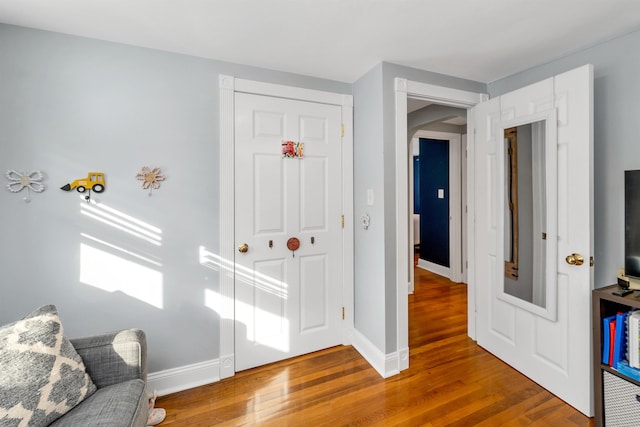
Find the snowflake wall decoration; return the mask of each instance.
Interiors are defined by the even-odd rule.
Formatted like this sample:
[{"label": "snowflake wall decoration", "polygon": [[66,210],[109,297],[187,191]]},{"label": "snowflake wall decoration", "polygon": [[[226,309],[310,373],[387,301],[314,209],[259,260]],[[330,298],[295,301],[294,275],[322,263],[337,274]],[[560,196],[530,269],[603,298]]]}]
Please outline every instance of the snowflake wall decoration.
[{"label": "snowflake wall decoration", "polygon": [[8,170],[5,175],[10,182],[6,185],[8,190],[13,193],[17,193],[21,191],[25,188],[27,188],[28,194],[24,199],[27,203],[31,201],[30,192],[32,190],[37,193],[44,191],[45,185],[41,182],[43,178],[43,174],[39,171],[32,171],[28,173],[20,173],[14,170]]},{"label": "snowflake wall decoration", "polygon": [[142,186],[143,189],[149,189],[149,196],[153,195],[151,190],[160,188],[160,182],[165,180],[165,177],[162,173],[161,169],[157,167],[152,169],[144,165],[141,170],[136,176],[137,180],[143,181]]}]

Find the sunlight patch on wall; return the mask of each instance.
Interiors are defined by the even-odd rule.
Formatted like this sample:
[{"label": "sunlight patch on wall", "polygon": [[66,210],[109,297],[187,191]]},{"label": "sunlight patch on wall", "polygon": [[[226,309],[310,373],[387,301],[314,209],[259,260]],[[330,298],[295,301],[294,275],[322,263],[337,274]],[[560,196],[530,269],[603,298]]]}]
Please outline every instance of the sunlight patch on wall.
[{"label": "sunlight patch on wall", "polygon": [[288,299],[288,285],[284,282],[267,275],[246,267],[239,264],[235,264],[235,269],[232,261],[222,259],[220,256],[207,250],[204,246],[199,246],[199,260],[200,264],[216,271],[222,269],[231,274],[235,273],[236,280],[241,280],[248,284],[253,284],[257,290],[267,292],[283,299]]},{"label": "sunlight patch on wall", "polygon": [[157,246],[161,246],[162,242],[162,231],[158,228],[106,205],[102,203],[86,203],[82,202],[80,206],[82,214],[96,220],[148,242]]},{"label": "sunlight patch on wall", "polygon": [[153,269],[93,247],[81,242],[80,249],[80,282],[110,292],[120,292],[158,308],[163,309],[163,278],[161,273]]},{"label": "sunlight patch on wall", "polygon": [[221,319],[233,319],[233,312],[234,300],[228,297],[223,297],[217,292],[209,289],[205,289],[204,302],[205,300],[205,306],[215,312],[219,315]]},{"label": "sunlight patch on wall", "polygon": [[204,289],[204,296],[205,306],[210,309],[219,314],[221,310],[222,304],[221,299],[222,299],[219,293],[209,289]]},{"label": "sunlight patch on wall", "polygon": [[203,246],[199,246],[199,262],[201,265],[211,269],[215,271],[219,271],[221,267],[227,271],[233,271],[233,263],[229,261],[224,262],[220,256],[208,250]]},{"label": "sunlight patch on wall", "polygon": [[146,262],[153,265],[157,267],[162,267],[162,264],[159,262],[129,250],[125,249],[121,247],[107,242],[92,236],[88,235],[84,233],[81,233],[81,236],[87,239],[100,244],[114,250]]}]

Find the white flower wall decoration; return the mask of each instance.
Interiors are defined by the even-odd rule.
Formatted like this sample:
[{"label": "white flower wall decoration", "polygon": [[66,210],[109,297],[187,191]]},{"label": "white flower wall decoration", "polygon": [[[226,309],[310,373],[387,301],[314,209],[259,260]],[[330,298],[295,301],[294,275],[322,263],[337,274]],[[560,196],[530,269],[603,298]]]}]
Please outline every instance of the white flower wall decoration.
[{"label": "white flower wall decoration", "polygon": [[28,173],[21,173],[14,170],[8,170],[5,175],[10,182],[6,185],[8,190],[13,193],[18,193],[27,187],[28,195],[23,199],[27,202],[31,202],[30,191],[32,190],[37,193],[44,191],[45,185],[41,182],[43,178],[43,174],[39,171],[32,171]]},{"label": "white flower wall decoration", "polygon": [[142,186],[143,189],[149,189],[149,196],[153,195],[151,190],[160,188],[160,182],[165,180],[165,177],[159,167],[156,167],[152,169],[148,166],[144,166],[141,170],[136,176],[137,180],[143,181]]}]

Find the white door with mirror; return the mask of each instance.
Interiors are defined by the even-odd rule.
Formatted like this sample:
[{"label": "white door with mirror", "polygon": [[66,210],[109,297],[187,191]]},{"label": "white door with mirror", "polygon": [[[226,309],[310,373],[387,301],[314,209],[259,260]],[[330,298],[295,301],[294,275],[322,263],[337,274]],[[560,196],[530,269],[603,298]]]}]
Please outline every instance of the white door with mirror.
[{"label": "white door with mirror", "polygon": [[475,253],[475,272],[476,304],[477,340],[480,345],[588,416],[592,416],[591,297],[593,275],[589,260],[593,252],[593,185],[592,181],[593,161],[593,67],[587,65],[492,99],[473,108],[471,114],[475,136]]}]

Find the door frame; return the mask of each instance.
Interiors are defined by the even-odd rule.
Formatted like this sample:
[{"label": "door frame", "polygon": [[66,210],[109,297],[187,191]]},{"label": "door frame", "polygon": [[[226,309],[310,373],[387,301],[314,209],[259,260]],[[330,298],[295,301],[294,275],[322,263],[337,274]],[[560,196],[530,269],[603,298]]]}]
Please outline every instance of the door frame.
[{"label": "door frame", "polygon": [[[396,283],[397,319],[396,323],[397,349],[408,349],[408,303],[409,269],[413,268],[413,249],[409,243],[409,223],[412,219],[409,208],[408,173],[409,145],[407,123],[407,97],[425,100],[434,103],[468,109],[481,102],[488,100],[488,94],[455,89],[418,82],[396,77],[394,82],[395,96],[395,127],[396,149],[395,155],[396,165],[396,248]],[[473,217],[474,201],[473,195],[470,191],[467,196],[468,222],[467,226],[468,236],[468,267],[467,271],[468,281],[468,336],[474,339],[476,335],[474,259],[472,251],[474,239]],[[467,186],[476,177],[473,162],[468,159],[473,159],[473,135],[467,135]],[[400,366],[401,370],[408,368],[408,359]],[[466,121],[469,123],[469,113]]]},{"label": "door frame", "polygon": [[[432,139],[449,141],[449,225],[450,267],[445,267],[426,261],[422,262],[418,261],[419,267],[446,277],[453,282],[460,283],[463,277],[462,258],[462,217],[461,213],[462,199],[462,188],[463,184],[461,181],[462,173],[461,140],[462,134],[457,133],[426,130],[417,130],[411,138],[411,144],[417,139]],[[414,154],[410,153],[409,166],[410,187],[409,194],[410,212],[413,212],[413,197],[414,191],[412,183],[413,171],[411,158]],[[410,291],[413,291],[414,284],[413,269],[410,269]],[[413,221],[409,221],[410,236],[414,237]]]},{"label": "door frame", "polygon": [[235,375],[235,349],[234,336],[235,320],[234,307],[235,257],[236,253],[234,245],[235,215],[234,203],[235,187],[234,177],[235,173],[234,151],[235,139],[235,113],[234,94],[239,92],[341,106],[342,110],[343,135],[341,144],[343,177],[342,188],[342,201],[344,220],[342,243],[343,249],[342,280],[342,293],[344,313],[344,326],[342,330],[342,343],[346,345],[351,344],[354,328],[354,276],[353,267],[354,263],[353,190],[353,95],[342,94],[242,79],[227,75],[219,75],[220,122],[220,155],[219,159],[220,177],[220,218],[219,222],[220,244],[219,292],[217,310],[220,317],[220,355],[220,380]]}]

